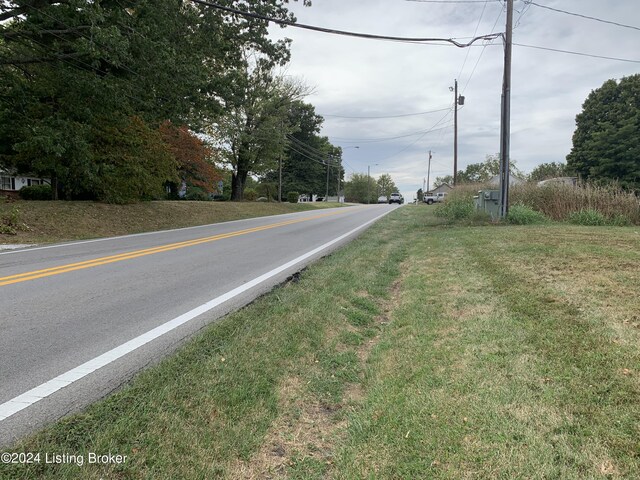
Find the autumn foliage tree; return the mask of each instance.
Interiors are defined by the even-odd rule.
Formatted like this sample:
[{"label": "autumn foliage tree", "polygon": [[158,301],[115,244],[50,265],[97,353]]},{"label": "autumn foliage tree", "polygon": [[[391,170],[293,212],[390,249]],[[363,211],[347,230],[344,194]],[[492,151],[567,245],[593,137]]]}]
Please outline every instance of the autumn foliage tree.
[{"label": "autumn foliage tree", "polygon": [[[222,179],[222,172],[213,165],[214,151],[189,130],[186,126],[176,127],[169,121],[164,121],[160,127],[160,134],[176,162],[179,179],[186,182],[187,186],[197,187],[210,194],[215,191],[217,182]],[[171,183],[170,187],[174,196],[177,192],[178,183]]]}]

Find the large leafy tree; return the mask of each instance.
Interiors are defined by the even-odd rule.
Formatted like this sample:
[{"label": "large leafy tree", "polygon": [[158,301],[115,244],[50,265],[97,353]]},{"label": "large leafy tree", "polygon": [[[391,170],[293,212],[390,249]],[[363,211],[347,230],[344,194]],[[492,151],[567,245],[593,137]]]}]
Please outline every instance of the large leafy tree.
[{"label": "large leafy tree", "polygon": [[[294,191],[309,194],[324,194],[327,183],[327,166],[329,170],[329,195],[337,194],[338,182],[342,183],[344,176],[344,170],[341,165],[342,150],[330,143],[328,138],[319,134],[324,119],[317,115],[313,106],[300,101],[290,103],[288,115],[288,122],[293,132],[289,135],[283,163],[283,193]],[[268,177],[277,182],[277,172],[273,171]]]},{"label": "large leafy tree", "polygon": [[[165,120],[195,128],[215,122],[229,106],[244,98],[246,63],[244,52],[250,49],[259,55],[264,65],[284,64],[289,58],[289,41],[272,41],[267,34],[267,22],[222,12],[216,9],[182,0],[0,0],[0,72],[0,165],[51,177],[59,192],[67,198],[84,197],[102,171],[98,166],[105,161],[103,149],[92,147],[105,139],[97,133],[117,132],[134,117],[154,130]],[[226,0],[223,4],[277,18],[294,20],[281,0],[258,0],[248,3],[241,0]]]},{"label": "large leafy tree", "polygon": [[243,87],[226,105],[226,113],[211,129],[212,137],[223,141],[221,148],[226,154],[226,158],[233,171],[231,190],[231,200],[242,200],[247,180],[250,175],[261,176],[275,169],[280,158],[284,155],[287,134],[292,130],[288,120],[289,105],[304,95],[305,88],[299,83],[275,76],[269,62],[256,57],[247,60],[246,76],[239,80]]},{"label": "large leafy tree", "polygon": [[608,80],[599,88],[591,92],[584,102],[582,112],[576,116],[576,129],[573,135],[573,147],[567,158],[567,164],[586,180],[609,181],[617,181],[625,188],[640,189],[640,73],[619,80]]},{"label": "large leafy tree", "polygon": [[392,178],[389,174],[383,174],[378,178],[377,182],[377,191],[378,195],[383,195],[388,197],[392,194],[390,193],[399,192]]},{"label": "large leafy tree", "polygon": [[377,199],[377,192],[376,194],[377,187],[376,180],[370,176],[365,174],[353,173],[348,181],[345,185],[345,197],[348,202],[367,203],[376,203]]},{"label": "large leafy tree", "polygon": [[[186,183],[187,187],[194,186],[209,194],[217,192],[217,184],[223,177],[223,173],[215,165],[216,153],[211,147],[207,146],[203,140],[199,138],[185,126],[177,127],[168,121],[164,121],[159,130],[162,139],[167,145],[171,154],[175,160],[178,170],[177,177]],[[172,197],[177,197],[179,184],[173,181],[169,186],[171,190]]]}]

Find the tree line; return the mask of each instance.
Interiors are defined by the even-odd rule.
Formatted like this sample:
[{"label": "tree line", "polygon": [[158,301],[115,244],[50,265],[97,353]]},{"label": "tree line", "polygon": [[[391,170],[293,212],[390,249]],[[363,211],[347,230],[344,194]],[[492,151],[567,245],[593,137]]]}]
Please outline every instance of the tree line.
[{"label": "tree line", "polygon": [[[230,197],[242,201],[247,184],[256,176],[269,184],[283,162],[285,189],[317,190],[328,165],[338,174],[341,151],[319,134],[323,119],[303,99],[309,88],[279,73],[290,57],[290,40],[273,41],[268,35],[268,22],[220,11],[187,0],[2,0],[0,8],[0,168],[51,178],[55,199],[95,199],[112,203],[176,196],[185,184],[206,194],[215,192],[217,182],[226,177],[220,166],[228,166]],[[296,20],[281,0],[255,0],[249,5],[241,0],[221,0],[220,4],[278,19]],[[294,138],[307,146],[293,149]]]}]

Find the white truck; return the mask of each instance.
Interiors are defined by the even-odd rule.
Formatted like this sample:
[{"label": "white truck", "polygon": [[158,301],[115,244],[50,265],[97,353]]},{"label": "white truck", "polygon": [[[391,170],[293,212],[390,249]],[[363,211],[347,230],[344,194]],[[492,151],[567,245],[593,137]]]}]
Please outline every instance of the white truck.
[{"label": "white truck", "polygon": [[423,199],[424,202],[430,205],[434,203],[439,203],[443,202],[446,198],[447,194],[446,192],[440,192],[435,194],[429,193],[425,194],[425,195]]}]

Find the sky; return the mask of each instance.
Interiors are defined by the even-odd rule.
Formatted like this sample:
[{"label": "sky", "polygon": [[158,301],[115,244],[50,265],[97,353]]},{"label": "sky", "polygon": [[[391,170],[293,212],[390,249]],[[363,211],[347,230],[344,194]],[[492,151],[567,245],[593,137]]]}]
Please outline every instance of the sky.
[{"label": "sky", "polygon": [[[458,171],[499,151],[500,111],[504,56],[502,40],[479,42],[469,49],[442,45],[390,42],[340,36],[288,27],[284,29],[274,26],[269,29],[273,38],[292,39],[291,58],[285,74],[305,82],[313,91],[306,99],[325,120],[321,134],[343,149],[343,162],[347,177],[353,173],[390,174],[406,200],[412,200],[427,176],[428,152],[432,152],[430,180],[453,173],[453,116],[454,94],[450,89],[457,78],[459,91],[466,99],[458,111]],[[515,0],[513,44],[512,58],[511,121],[511,157],[522,172],[528,173],[541,163],[564,162],[571,149],[576,116],[588,94],[609,79],[617,79],[640,72],[640,5],[637,0],[537,0],[535,5]],[[300,23],[341,30],[389,36],[469,39],[477,36],[505,31],[506,9],[501,0],[426,0],[314,0],[310,8],[292,0],[288,5]],[[560,9],[634,27],[628,28],[587,19],[550,10],[541,6]],[[564,50],[592,55],[633,60],[628,62],[568,54],[528,47],[522,45]],[[347,118],[343,117],[394,117],[390,118]]]}]

